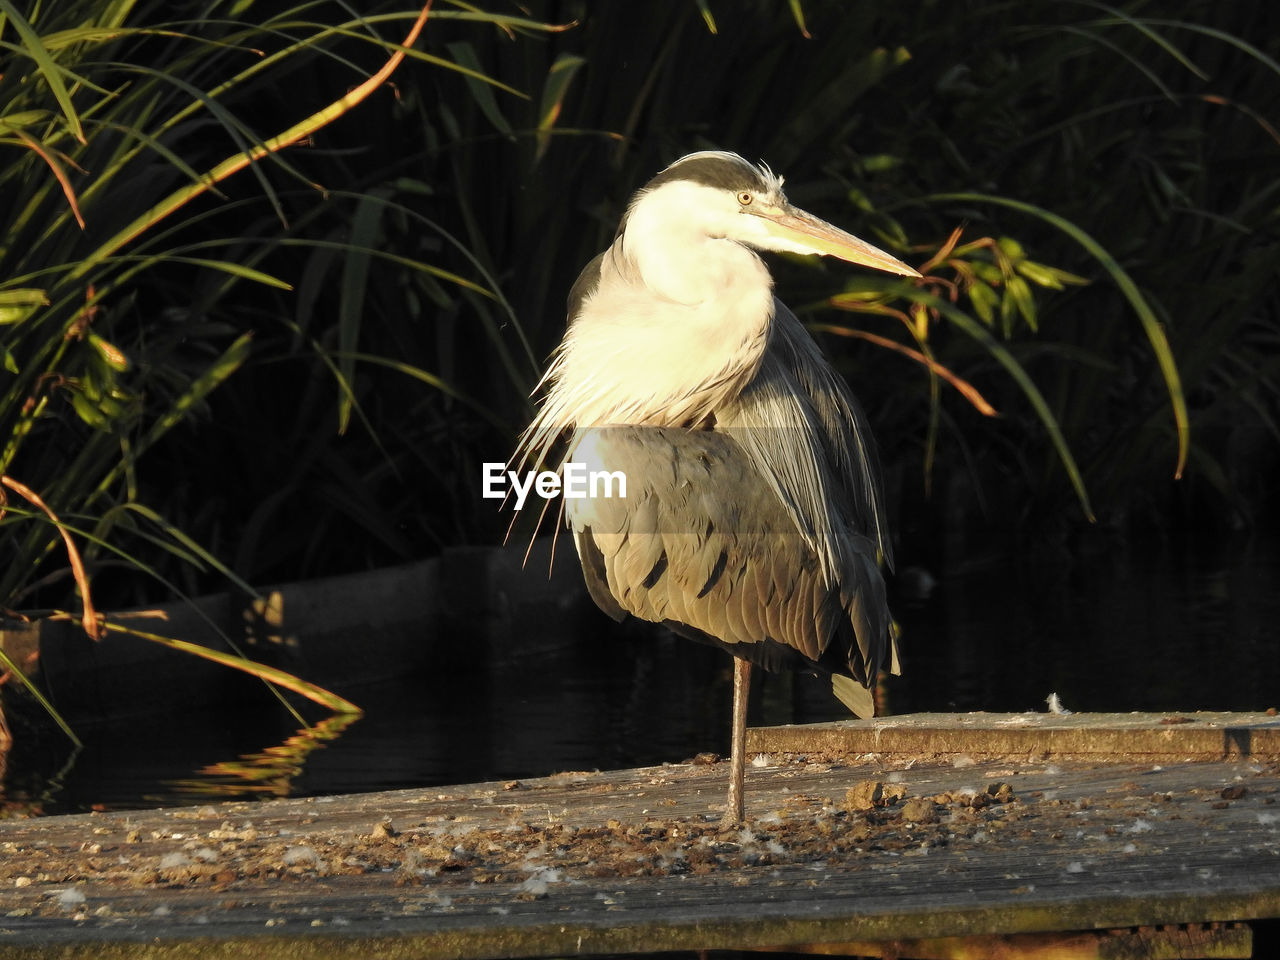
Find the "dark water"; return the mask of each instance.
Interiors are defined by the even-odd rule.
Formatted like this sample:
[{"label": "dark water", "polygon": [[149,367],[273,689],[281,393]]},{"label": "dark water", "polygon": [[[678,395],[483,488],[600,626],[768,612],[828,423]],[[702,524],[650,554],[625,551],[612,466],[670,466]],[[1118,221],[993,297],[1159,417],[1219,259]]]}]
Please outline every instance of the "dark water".
[{"label": "dark water", "polygon": [[[24,744],[11,756],[5,796],[9,803],[55,812],[280,795],[309,795],[526,777],[566,770],[608,769],[681,760],[701,751],[727,752],[731,665],[723,654],[637,623],[620,629],[601,614],[597,627],[549,652],[522,652],[516,636],[502,663],[404,676],[392,684],[341,691],[367,710],[345,729],[299,734],[297,723],[279,706],[149,719],[146,723],[85,731],[85,749],[68,759],[60,742]],[[898,597],[894,611],[903,628],[904,675],[888,685],[891,712],[1042,710],[1051,691],[1074,711],[1262,710],[1280,703],[1280,549],[1246,544],[1218,554],[1129,550],[1104,552],[1072,563],[978,562],[941,577],[928,598]],[[848,715],[815,678],[756,673],[751,724],[814,722]]]}]

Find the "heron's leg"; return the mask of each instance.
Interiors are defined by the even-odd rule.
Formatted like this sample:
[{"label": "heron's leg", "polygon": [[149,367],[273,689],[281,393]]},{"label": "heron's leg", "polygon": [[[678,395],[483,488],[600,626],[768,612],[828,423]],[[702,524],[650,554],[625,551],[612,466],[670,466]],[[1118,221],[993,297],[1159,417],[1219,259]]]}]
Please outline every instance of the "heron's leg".
[{"label": "heron's leg", "polygon": [[748,700],[750,689],[751,662],[745,659],[734,657],[735,668],[734,673],[730,777],[724,821],[729,824],[740,824],[744,818],[745,738]]}]

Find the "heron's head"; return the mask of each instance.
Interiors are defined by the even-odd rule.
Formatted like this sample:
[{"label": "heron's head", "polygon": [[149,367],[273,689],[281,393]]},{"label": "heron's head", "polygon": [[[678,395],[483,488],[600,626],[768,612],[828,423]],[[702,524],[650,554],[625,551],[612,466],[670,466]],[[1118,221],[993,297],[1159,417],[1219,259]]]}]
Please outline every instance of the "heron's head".
[{"label": "heron's head", "polygon": [[731,240],[759,250],[833,256],[852,263],[904,276],[921,276],[916,270],[889,254],[790,204],[783,192],[783,180],[763,165],[758,167],[730,152],[704,151],[683,156],[656,176],[638,193],[628,213],[628,220],[641,219],[649,230],[661,230],[671,236],[692,232],[709,238]]}]

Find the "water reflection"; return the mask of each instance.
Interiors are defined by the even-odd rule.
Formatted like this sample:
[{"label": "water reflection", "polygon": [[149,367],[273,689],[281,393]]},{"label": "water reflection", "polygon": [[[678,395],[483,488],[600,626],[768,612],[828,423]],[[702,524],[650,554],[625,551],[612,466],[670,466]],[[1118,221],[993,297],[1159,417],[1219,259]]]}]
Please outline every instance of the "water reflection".
[{"label": "water reflection", "polygon": [[239,799],[247,795],[259,797],[290,796],[295,792],[295,781],[302,775],[309,757],[327,743],[336,740],[343,732],[360,718],[359,714],[344,713],[331,716],[290,736],[281,743],[231,760],[210,764],[197,771],[195,777],[170,781],[167,786],[175,796],[217,799]]},{"label": "water reflection", "polygon": [[[66,755],[16,757],[5,789],[10,799],[43,791],[45,812],[262,796],[326,794],[524,777],[565,770],[614,768],[681,760],[701,751],[727,752],[731,673],[727,656],[635,622],[618,626],[600,614],[583,633],[551,647],[533,648],[519,635],[459,666],[429,670],[372,687],[339,690],[367,710],[356,724],[331,719],[302,734],[272,700],[214,715],[186,715],[82,732],[86,747],[53,794],[46,779]],[[1043,711],[1052,691],[1073,711],[1260,710],[1277,704],[1280,651],[1274,627],[1280,617],[1280,563],[1273,545],[1219,556],[1116,552],[1058,565],[995,561],[939,577],[936,589],[924,603],[901,600],[894,607],[904,629],[904,671],[888,688],[892,711]],[[756,673],[751,724],[799,723],[846,717],[825,684],[810,677]],[[444,637],[446,646],[475,640]]]}]

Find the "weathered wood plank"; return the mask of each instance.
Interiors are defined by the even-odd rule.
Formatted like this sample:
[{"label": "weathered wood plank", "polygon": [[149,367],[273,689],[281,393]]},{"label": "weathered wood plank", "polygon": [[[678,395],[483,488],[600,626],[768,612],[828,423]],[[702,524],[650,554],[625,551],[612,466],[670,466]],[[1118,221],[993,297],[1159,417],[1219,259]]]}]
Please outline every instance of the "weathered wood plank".
[{"label": "weathered wood plank", "polygon": [[779,952],[901,960],[1036,960],[1210,960],[1246,960],[1253,957],[1253,936],[1247,924],[1193,924],[1118,930],[1009,934],[902,941],[863,941],[842,943],[796,944],[764,949],[760,952]]},{"label": "weathered wood plank", "polygon": [[264,957],[509,957],[902,941],[1232,922],[1280,915],[1280,765],[1256,757],[1195,763],[1122,763],[880,760],[819,762],[774,754],[748,770],[746,830],[722,830],[725,765],[673,765],[607,774],[565,774],[518,784],[485,784],[348,797],[288,800],[0,823],[0,957],[226,957],[249,948]]},{"label": "weathered wood plank", "polygon": [[747,749],[756,752],[812,753],[835,756],[874,756],[948,759],[962,754],[972,757],[1070,758],[1096,760],[1216,760],[1237,757],[1280,758],[1280,718],[1262,713],[1197,712],[1182,714],[1099,713],[1062,715],[1044,714],[929,714],[750,729]]}]

